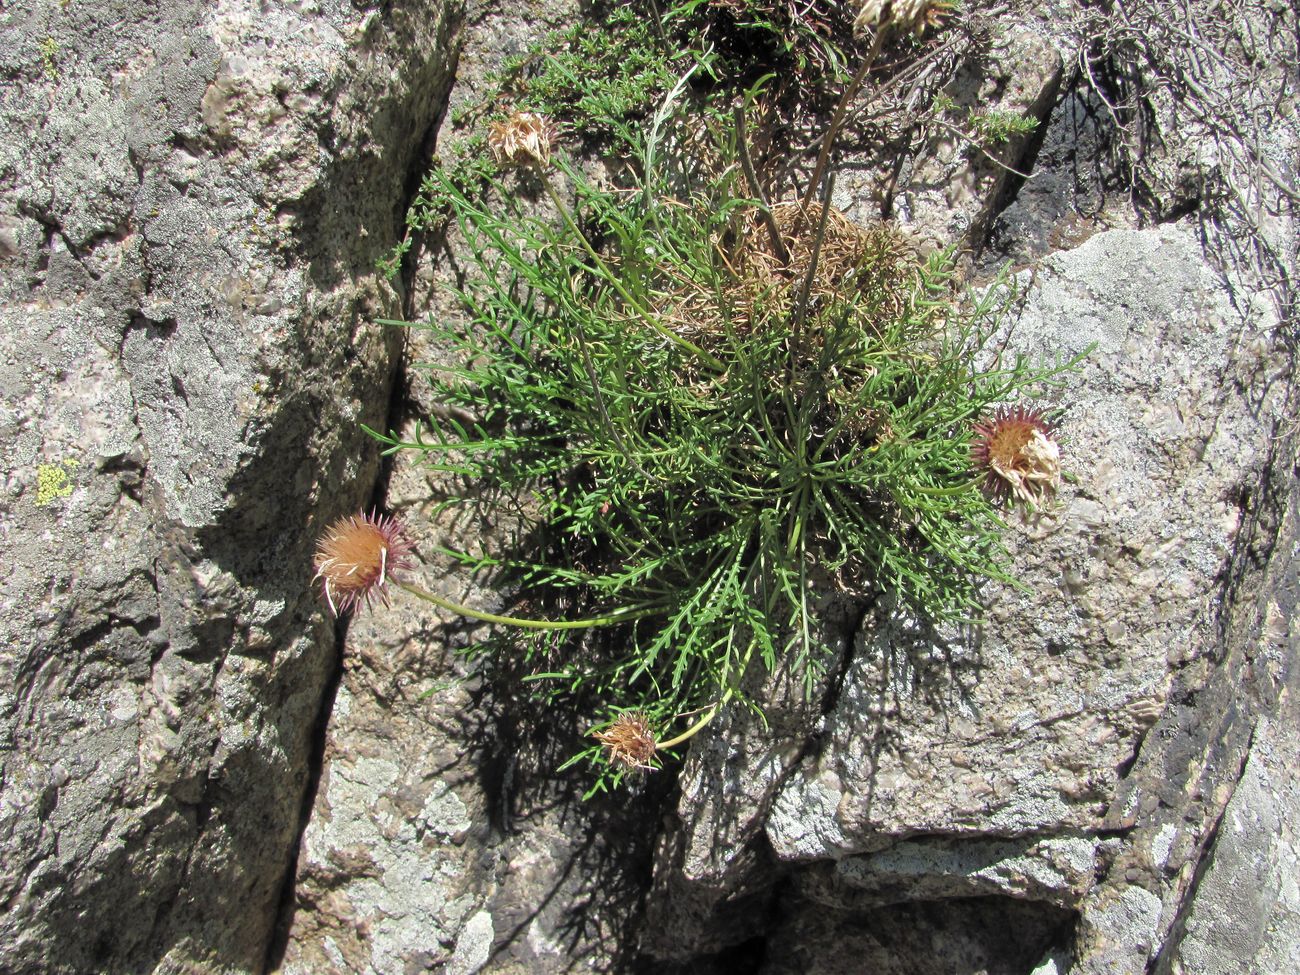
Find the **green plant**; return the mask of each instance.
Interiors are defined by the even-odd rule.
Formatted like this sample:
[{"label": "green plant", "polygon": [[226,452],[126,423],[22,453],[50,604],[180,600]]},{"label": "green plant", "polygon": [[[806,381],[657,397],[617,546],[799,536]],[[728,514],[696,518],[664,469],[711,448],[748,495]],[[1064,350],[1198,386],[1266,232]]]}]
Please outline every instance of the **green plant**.
[{"label": "green plant", "polygon": [[1032,117],[1007,111],[983,111],[972,108],[968,112],[967,123],[977,142],[990,143],[1005,143],[1016,137],[1032,134],[1037,128],[1038,120]]},{"label": "green plant", "polygon": [[513,105],[553,119],[569,138],[620,155],[635,138],[635,129],[651,114],[685,70],[696,70],[696,82],[739,93],[765,78],[788,114],[827,109],[837,84],[847,79],[846,68],[866,50],[852,30],[852,12],[833,0],[796,4],[766,0],[685,0],[662,4],[652,0],[597,4],[590,17],[563,31],[553,31],[523,53],[507,60],[489,82],[481,98],[457,110],[450,122],[454,137],[408,208],[404,238],[378,262],[378,269],[390,279],[396,275],[417,234],[438,228],[453,210],[449,187],[466,196],[480,199],[496,171],[486,151],[487,130],[507,117]]},{"label": "green plant", "polygon": [[42,60],[43,72],[49,80],[56,82],[59,78],[57,59],[60,49],[59,43],[52,37],[46,37],[40,42],[39,47]]},{"label": "green plant", "polygon": [[607,140],[649,114],[680,75],[677,65],[696,56],[689,45],[670,41],[659,19],[646,7],[615,5],[599,12],[594,23],[581,22],[566,30],[552,32],[526,52],[508,60],[490,80],[483,98],[456,111],[451,126],[466,132],[438,162],[435,173],[424,180],[406,215],[406,231],[401,241],[377,265],[388,279],[396,275],[413,242],[413,234],[430,230],[447,218],[453,206],[446,187],[469,197],[479,197],[497,171],[486,150],[487,129],[508,117],[510,103],[520,104],[557,122],[571,135],[595,141]]},{"label": "green plant", "polygon": [[625,4],[609,7],[596,24],[581,23],[565,31],[551,33],[527,55],[505,66],[498,79],[502,92],[527,104],[530,109],[563,123],[569,132],[583,138],[607,138],[611,124],[639,119],[650,113],[677,79],[676,64],[692,57],[688,48],[670,43],[662,28],[648,10]]},{"label": "green plant", "polygon": [[[442,170],[429,176],[458,223],[476,270],[460,293],[470,323],[412,323],[450,351],[453,365],[428,365],[444,416],[410,439],[375,433],[389,451],[420,451],[434,469],[461,476],[476,487],[451,505],[498,497],[524,516],[532,547],[523,553],[451,551],[462,565],[510,580],[528,609],[510,617],[473,611],[407,583],[410,592],[482,620],[515,624],[499,634],[529,666],[542,695],[586,694],[606,711],[597,742],[579,755],[618,776],[685,741],[730,701],[746,701],[742,682],[752,667],[789,667],[812,684],[826,655],[816,607],[831,594],[864,601],[886,592],[929,620],[978,617],[981,581],[1008,578],[999,517],[971,463],[972,431],[993,408],[1032,393],[1073,364],[1036,368],[1021,358],[976,368],[1011,294],[1006,281],[965,300],[954,289],[950,254],[919,260],[889,228],[860,229],[824,202],[763,202],[750,180],[743,126],[705,106],[686,111],[684,77],[641,135],[628,130],[638,180],[623,191],[598,187],[560,153],[553,174],[536,159],[520,178],[539,182],[555,213],[540,216],[501,181],[489,206]],[[654,749],[610,745],[644,740],[653,730]]]}]

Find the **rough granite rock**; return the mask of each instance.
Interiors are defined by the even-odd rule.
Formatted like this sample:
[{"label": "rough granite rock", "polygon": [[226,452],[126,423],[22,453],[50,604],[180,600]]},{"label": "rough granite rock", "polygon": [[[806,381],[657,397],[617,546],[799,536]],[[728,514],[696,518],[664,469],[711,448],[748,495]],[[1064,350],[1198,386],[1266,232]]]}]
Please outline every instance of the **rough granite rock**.
[{"label": "rough granite rock", "polygon": [[[1172,975],[1244,975],[1248,973],[1300,971],[1300,777],[1295,756],[1300,753],[1300,721],[1293,683],[1287,692],[1286,711],[1279,722],[1262,721],[1257,728],[1245,771],[1219,823],[1217,840],[1169,963]],[[1293,647],[1300,642],[1294,617],[1288,639]]]},{"label": "rough granite rock", "polygon": [[[613,970],[635,940],[627,929],[650,865],[644,812],[656,808],[653,794],[640,806],[625,793],[584,804],[576,802],[587,784],[582,774],[554,774],[581,741],[580,718],[539,715],[514,691],[519,676],[458,659],[456,651],[487,630],[399,591],[383,612],[361,613],[349,625],[342,680],[331,713],[322,775],[299,853],[295,893],[278,972],[293,975],[422,971],[542,973],[570,971],[577,962],[596,970]],[[502,597],[449,567],[439,570],[438,546],[456,544],[472,532],[499,531],[476,517],[429,517],[429,496],[446,485],[399,457],[389,484],[388,501],[402,517],[428,568],[418,572],[420,583],[463,603],[497,611]]]},{"label": "rough granite rock", "polygon": [[[1300,809],[1289,799],[1285,776],[1268,784],[1273,795],[1267,799],[1256,789],[1256,776],[1271,764],[1275,742],[1296,736],[1294,697],[1300,657],[1300,642],[1290,624],[1300,599],[1300,468],[1294,427],[1287,423],[1271,446],[1269,464],[1248,508],[1251,513],[1228,580],[1219,652],[1179,673],[1169,708],[1149,734],[1115,807],[1135,817],[1124,846],[1083,905],[1070,975],[1089,975],[1147,968],[1163,975],[1176,971],[1234,971],[1287,972],[1291,967],[1278,961],[1294,950],[1294,919],[1286,887],[1254,889],[1251,907],[1269,919],[1257,938],[1242,934],[1242,901],[1224,905],[1223,889],[1257,864],[1285,861]],[[1259,816],[1241,814],[1246,805],[1257,802]]]},{"label": "rough granite rock", "polygon": [[1009,24],[1003,20],[990,38],[988,48],[977,52],[963,62],[942,93],[953,102],[956,126],[930,132],[924,148],[906,160],[897,175],[897,190],[888,200],[887,217],[922,241],[927,248],[945,248],[956,242],[979,243],[1009,188],[1020,178],[1019,166],[1033,135],[1014,135],[1003,140],[971,139],[958,133],[968,124],[960,117],[968,112],[995,113],[1035,120],[1044,127],[1057,97],[1064,76],[1058,29],[1032,22]]},{"label": "rough granite rock", "polygon": [[262,967],[295,842],[321,698],[335,664],[334,632],[309,592],[310,552],[317,526],[368,498],[378,465],[356,422],[383,423],[398,346],[372,319],[396,308],[396,296],[373,269],[398,232],[406,174],[420,144],[411,127],[432,125],[448,72],[439,1],[385,13],[338,0],[272,6],[239,0],[138,5],[80,0],[74,3],[8,3],[0,14],[0,293],[0,422],[8,455],[0,523],[0,970],[21,973],[254,972]]},{"label": "rough granite rock", "polygon": [[[483,897],[479,885],[487,879],[474,869],[492,843],[490,799],[478,787],[474,750],[466,745],[483,737],[482,718],[473,694],[445,663],[445,651],[429,637],[443,629],[437,612],[399,594],[395,609],[383,614],[359,614],[349,626],[342,681],[334,699],[322,773],[298,858],[295,901],[280,971],[285,973],[398,972],[444,964],[465,972],[476,971],[482,921],[470,932],[470,920],[482,916]],[[390,485],[390,498],[403,492],[401,471]]]},{"label": "rough granite rock", "polygon": [[1214,637],[1212,611],[1241,516],[1237,500],[1257,476],[1261,449],[1281,402],[1256,403],[1230,384],[1206,387],[1194,377],[1236,376],[1241,389],[1261,389],[1280,369],[1265,345],[1274,321],[1264,308],[1243,324],[1227,292],[1203,260],[1193,227],[1171,225],[1147,231],[1110,231],[1046,260],[1026,286],[1023,307],[1008,332],[1007,350],[1041,359],[1093,351],[1055,398],[1069,410],[1062,423],[1069,469],[1078,477],[1055,504],[1032,518],[1011,518],[1015,569],[1028,591],[987,587],[988,618],[979,632],[933,635],[905,619],[884,618],[854,659],[824,734],[822,755],[794,773],[777,800],[766,831],[777,855],[791,859],[862,853],[913,835],[1021,837],[1075,830],[1094,836],[1103,829],[1119,777],[1164,704],[1172,670],[1209,651]]},{"label": "rough granite rock", "polygon": [[773,913],[768,944],[759,964],[717,967],[719,972],[756,972],[760,975],[933,975],[1024,975],[1041,956],[1046,946],[1060,937],[1070,924],[1070,914],[1038,903],[987,897],[933,901],[924,900],[871,910],[840,910],[814,902],[794,902],[780,905]]},{"label": "rough granite rock", "polygon": [[1119,844],[1116,838],[1099,844],[1089,838],[1062,836],[1043,839],[980,840],[920,839],[899,843],[882,851],[820,863],[796,876],[796,884],[805,897],[828,906],[859,909],[898,901],[929,900],[981,896],[1004,896],[1047,903],[1064,908],[1073,908],[1090,888],[1101,861]]}]

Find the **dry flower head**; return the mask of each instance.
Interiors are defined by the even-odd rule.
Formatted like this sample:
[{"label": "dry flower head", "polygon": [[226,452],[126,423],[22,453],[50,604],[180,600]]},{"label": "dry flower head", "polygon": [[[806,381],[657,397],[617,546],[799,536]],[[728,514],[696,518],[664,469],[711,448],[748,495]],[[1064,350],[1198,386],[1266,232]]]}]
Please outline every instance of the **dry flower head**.
[{"label": "dry flower head", "polygon": [[515,111],[505,120],[492,123],[487,136],[487,144],[495,162],[503,168],[512,166],[523,168],[534,166],[544,168],[549,165],[551,148],[555,137],[553,129],[546,118],[536,113],[525,111]]},{"label": "dry flower head", "polygon": [[1060,488],[1061,480],[1061,461],[1059,444],[1054,439],[1052,427],[1038,410],[1021,406],[999,409],[989,418],[976,422],[972,456],[974,464],[985,472],[985,482],[992,494],[1001,497],[1011,496],[1028,504],[1037,505]]},{"label": "dry flower head", "polygon": [[657,741],[646,716],[639,712],[629,712],[622,715],[604,732],[593,732],[593,736],[607,748],[609,762],[633,769],[650,770],[654,768],[652,761],[657,750]]},{"label": "dry flower head", "polygon": [[386,582],[396,572],[411,568],[411,545],[404,535],[400,523],[390,517],[361,514],[340,518],[329,527],[318,543],[314,561],[316,573],[314,578],[322,581],[324,597],[335,617],[348,612],[364,599],[369,606],[373,597],[387,604]]},{"label": "dry flower head", "polygon": [[869,29],[880,30],[890,30],[902,32],[911,31],[919,36],[928,27],[938,28],[955,5],[951,0],[861,0],[859,9],[854,21],[854,32],[862,33]]}]

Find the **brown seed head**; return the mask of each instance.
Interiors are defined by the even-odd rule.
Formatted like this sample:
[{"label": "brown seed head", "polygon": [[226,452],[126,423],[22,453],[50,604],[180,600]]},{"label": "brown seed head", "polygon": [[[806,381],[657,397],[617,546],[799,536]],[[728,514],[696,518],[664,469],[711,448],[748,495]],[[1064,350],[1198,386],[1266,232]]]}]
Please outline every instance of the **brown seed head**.
[{"label": "brown seed head", "polygon": [[651,763],[657,750],[657,741],[646,716],[638,712],[626,712],[604,732],[593,732],[593,736],[607,748],[609,762],[632,768],[648,770],[655,768]]},{"label": "brown seed head", "polygon": [[1029,504],[1040,504],[1047,495],[1057,492],[1061,482],[1060,448],[1054,437],[1053,428],[1040,411],[1022,406],[998,409],[991,417],[978,421],[974,426],[975,438],[971,449],[973,465],[984,472],[986,488],[996,497],[1003,498],[1010,496]]},{"label": "brown seed head", "polygon": [[854,31],[861,33],[868,29],[895,31],[899,32],[912,31],[919,36],[927,26],[937,28],[942,24],[943,19],[951,13],[955,5],[951,0],[859,0],[860,5],[854,21]]},{"label": "brown seed head", "polygon": [[342,517],[330,526],[318,543],[315,556],[316,579],[322,580],[324,598],[335,617],[347,612],[364,599],[369,606],[372,596],[387,604],[386,582],[396,572],[411,568],[412,546],[403,533],[400,523],[390,517],[362,514]]},{"label": "brown seed head", "polygon": [[507,119],[493,123],[489,129],[487,144],[495,162],[503,168],[536,166],[544,169],[549,165],[551,148],[555,138],[554,130],[545,117],[535,113],[524,111],[515,111]]}]

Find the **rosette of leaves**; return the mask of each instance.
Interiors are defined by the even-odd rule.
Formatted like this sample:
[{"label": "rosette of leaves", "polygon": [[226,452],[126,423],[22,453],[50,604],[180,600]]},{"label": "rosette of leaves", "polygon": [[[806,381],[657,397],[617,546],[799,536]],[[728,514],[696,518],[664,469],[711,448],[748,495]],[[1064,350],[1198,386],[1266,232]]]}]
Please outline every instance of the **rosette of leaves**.
[{"label": "rosette of leaves", "polygon": [[[1011,295],[1004,282],[971,298],[955,293],[949,253],[920,259],[888,228],[861,229],[825,204],[763,203],[749,191],[735,128],[719,117],[675,112],[671,100],[629,150],[636,176],[627,190],[598,186],[559,151],[552,171],[506,175],[485,203],[443,184],[474,265],[460,294],[469,324],[420,322],[456,364],[428,366],[442,409],[412,440],[380,435],[389,450],[423,451],[432,467],[464,476],[467,504],[493,498],[526,515],[531,543],[523,552],[453,552],[465,566],[494,573],[530,614],[605,622],[564,641],[502,629],[542,694],[601,708],[604,728],[633,711],[655,731],[661,755],[688,737],[727,703],[743,701],[742,678],[753,668],[791,667],[812,682],[825,658],[816,623],[818,602],[829,593],[864,602],[885,593],[932,621],[977,617],[981,581],[1008,578],[1000,515],[971,468],[972,425],[991,408],[1038,390],[1070,364],[1037,368],[1019,357],[977,370]],[[539,180],[556,210],[541,213],[516,190]],[[609,770],[598,742],[579,755]]]}]

